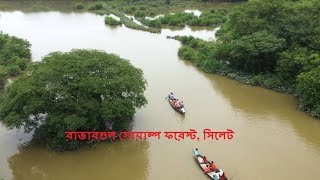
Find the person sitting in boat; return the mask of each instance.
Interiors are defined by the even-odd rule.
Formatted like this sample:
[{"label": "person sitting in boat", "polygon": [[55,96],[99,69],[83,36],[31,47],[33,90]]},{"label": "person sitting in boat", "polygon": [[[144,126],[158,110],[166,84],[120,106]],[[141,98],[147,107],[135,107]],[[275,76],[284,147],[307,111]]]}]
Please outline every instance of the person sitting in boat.
[{"label": "person sitting in boat", "polygon": [[205,155],[204,157],[203,155],[201,164],[209,163],[208,159],[207,159]]},{"label": "person sitting in boat", "polygon": [[174,98],[171,102],[171,103],[175,108],[175,104],[177,100]]},{"label": "person sitting in boat", "polygon": [[220,180],[227,180],[227,178],[224,172],[223,172],[221,176],[220,175]]},{"label": "person sitting in boat", "polygon": [[180,109],[180,103],[178,99],[175,101],[175,102],[174,106],[178,109]]},{"label": "person sitting in boat", "polygon": [[197,157],[201,157],[201,156],[197,148],[194,150],[194,155]]},{"label": "person sitting in boat", "polygon": [[205,166],[204,171],[205,173],[209,173],[211,171],[209,165],[206,165],[206,168]]},{"label": "person sitting in boat", "polygon": [[219,169],[219,173],[220,179],[224,176],[224,173],[222,169]]},{"label": "person sitting in boat", "polygon": [[213,179],[216,180],[220,180],[220,174],[219,170],[218,170],[214,172],[213,175]]},{"label": "person sitting in boat", "polygon": [[216,171],[217,169],[216,165],[212,160],[211,162],[211,166],[210,167],[212,171]]},{"label": "person sitting in boat", "polygon": [[183,108],[184,108],[183,101],[180,102],[180,107]]},{"label": "person sitting in boat", "polygon": [[174,98],[174,96],[172,92],[169,94],[169,100],[173,100]]}]

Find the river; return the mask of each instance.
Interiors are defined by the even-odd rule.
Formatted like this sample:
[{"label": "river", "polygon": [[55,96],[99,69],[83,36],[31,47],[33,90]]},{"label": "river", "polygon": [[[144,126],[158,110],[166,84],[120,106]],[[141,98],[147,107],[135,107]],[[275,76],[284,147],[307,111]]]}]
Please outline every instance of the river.
[{"label": "river", "polygon": [[[109,53],[114,53],[123,58],[129,59],[132,64],[142,69],[148,84],[146,95],[148,103],[145,107],[137,111],[134,118],[134,131],[171,131],[180,131],[195,129],[200,135],[204,129],[221,130],[231,129],[235,132],[232,140],[202,140],[198,141],[184,140],[179,142],[163,138],[143,141],[122,141],[106,144],[101,144],[92,149],[84,147],[74,152],[56,153],[42,147],[27,144],[32,135],[16,130],[7,130],[0,125],[0,178],[21,180],[54,179],[68,179],[72,180],[89,179],[174,180],[181,179],[189,180],[200,179],[207,179],[192,157],[192,148],[198,147],[200,152],[216,162],[218,166],[222,168],[231,179],[252,180],[285,179],[317,179],[320,175],[319,167],[320,163],[320,121],[312,118],[305,113],[297,111],[297,102],[293,96],[279,93],[257,87],[250,86],[219,76],[204,73],[188,62],[179,59],[177,54],[180,42],[165,37],[171,33],[167,29],[160,34],[155,34],[129,29],[125,27],[109,27],[104,24],[103,17],[88,13],[71,13],[49,12],[25,13],[18,11],[0,13],[0,31],[26,39],[32,43],[32,57],[34,61],[38,61],[51,51],[68,51],[74,48],[102,49]],[[187,113],[184,117],[174,111],[165,99],[170,90],[184,101]],[[206,30],[195,32],[187,28],[185,32],[190,32],[196,34],[205,39],[214,38],[213,30]]]}]

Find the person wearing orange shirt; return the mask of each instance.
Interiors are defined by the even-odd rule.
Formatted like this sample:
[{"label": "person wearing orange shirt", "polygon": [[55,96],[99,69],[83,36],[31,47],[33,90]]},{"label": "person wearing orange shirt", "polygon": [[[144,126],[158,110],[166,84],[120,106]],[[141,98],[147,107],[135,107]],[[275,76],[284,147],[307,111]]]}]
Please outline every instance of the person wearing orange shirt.
[{"label": "person wearing orange shirt", "polygon": [[211,166],[210,167],[212,171],[216,171],[217,169],[216,165],[212,160],[211,162]]}]

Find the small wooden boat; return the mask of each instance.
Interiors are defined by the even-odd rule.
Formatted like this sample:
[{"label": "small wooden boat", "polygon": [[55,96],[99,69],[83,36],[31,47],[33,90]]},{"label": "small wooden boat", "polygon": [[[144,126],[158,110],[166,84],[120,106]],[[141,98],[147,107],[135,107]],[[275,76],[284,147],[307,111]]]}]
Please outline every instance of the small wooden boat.
[{"label": "small wooden boat", "polygon": [[[206,168],[206,165],[210,165],[209,166],[212,164],[208,163],[203,163],[202,165],[203,160],[202,155],[198,156],[195,156],[194,150],[195,151],[194,149],[193,152],[193,156],[197,162],[198,164],[201,168],[204,173],[204,169]],[[213,174],[214,176],[214,172],[208,172],[210,173],[205,173],[211,178],[209,179],[214,179]],[[226,177],[225,180],[228,180]]]},{"label": "small wooden boat", "polygon": [[171,101],[168,94],[168,99],[169,103],[173,109],[174,109],[180,113],[185,114],[185,108],[184,107],[180,108],[177,108],[173,105],[172,100]]}]

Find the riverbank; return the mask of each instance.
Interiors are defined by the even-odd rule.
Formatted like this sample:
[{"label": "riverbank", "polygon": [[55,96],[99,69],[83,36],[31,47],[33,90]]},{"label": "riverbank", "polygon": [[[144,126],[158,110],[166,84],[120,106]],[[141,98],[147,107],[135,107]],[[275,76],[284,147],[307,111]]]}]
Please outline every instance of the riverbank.
[{"label": "riverbank", "polygon": [[[238,7],[229,14],[227,21],[218,32],[219,37],[217,42],[209,42],[189,37],[174,37],[184,45],[179,50],[178,55],[184,59],[189,60],[206,72],[223,75],[241,82],[274,90],[281,92],[294,94],[298,99],[299,102],[298,109],[305,112],[314,117],[320,119],[320,52],[317,29],[320,28],[320,23],[312,21],[319,18],[319,14],[313,12],[320,6],[316,1],[309,0],[305,0],[298,3],[280,1],[276,3],[260,1],[249,2]],[[270,8],[275,8],[284,15],[269,11]],[[298,27],[294,24],[304,22],[306,23]],[[292,18],[297,16],[299,17],[292,22]],[[254,14],[260,17],[256,21]]]},{"label": "riverbank", "polygon": [[[144,19],[147,17],[155,17],[158,15],[173,13],[181,13],[185,10],[194,9],[194,10],[207,11],[213,9],[223,9],[228,10],[241,3],[238,2],[234,3],[208,2],[201,2],[194,0],[190,0],[186,1],[182,0],[172,0],[166,1],[162,0],[148,1],[126,1],[122,0],[118,1],[79,1],[75,0],[63,1],[56,1],[52,0],[46,1],[33,0],[25,1],[10,1],[0,0],[0,10],[11,11],[18,8],[25,12],[46,11],[58,10],[65,12],[84,12],[88,11],[96,13],[100,15],[108,15],[112,14],[120,18],[120,22],[129,28],[154,33],[161,33],[161,27],[157,26],[152,26],[153,22],[149,22],[153,20]],[[208,20],[201,21],[201,20],[195,21],[190,25],[203,25],[207,26],[212,24],[208,24]],[[175,19],[175,23],[170,24],[172,27],[176,26],[181,27],[181,23],[176,23],[177,22],[182,22],[181,18],[179,19]],[[148,23],[149,27],[145,26],[142,22]],[[220,22],[216,20],[215,23]],[[208,19],[208,16],[204,17]]]}]

